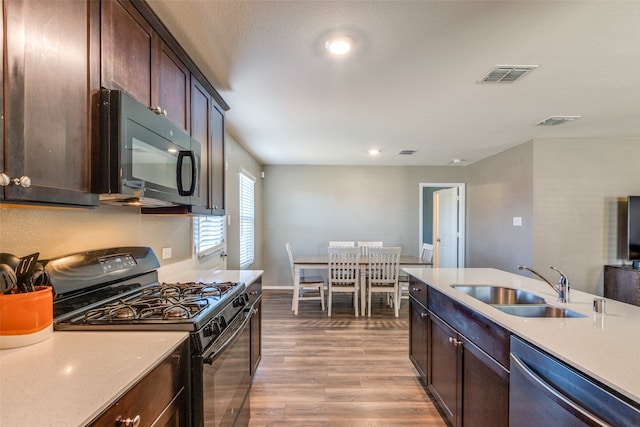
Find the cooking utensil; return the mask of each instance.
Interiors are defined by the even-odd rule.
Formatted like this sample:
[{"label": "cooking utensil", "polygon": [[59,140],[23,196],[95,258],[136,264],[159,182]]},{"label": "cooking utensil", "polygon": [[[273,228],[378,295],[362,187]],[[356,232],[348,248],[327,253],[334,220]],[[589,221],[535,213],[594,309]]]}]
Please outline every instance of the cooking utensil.
[{"label": "cooking utensil", "polygon": [[15,272],[11,266],[7,264],[3,263],[0,266],[0,292],[4,294],[10,294],[17,284],[17,280]]},{"label": "cooking utensil", "polygon": [[39,258],[39,251],[30,255],[21,258],[19,263],[16,269],[17,285],[18,289],[22,292],[33,292],[33,284],[28,282],[28,278],[32,275],[36,267],[38,256]]},{"label": "cooking utensil", "polygon": [[20,261],[20,258],[12,254],[8,253],[0,253],[0,264],[7,264],[15,271]]}]

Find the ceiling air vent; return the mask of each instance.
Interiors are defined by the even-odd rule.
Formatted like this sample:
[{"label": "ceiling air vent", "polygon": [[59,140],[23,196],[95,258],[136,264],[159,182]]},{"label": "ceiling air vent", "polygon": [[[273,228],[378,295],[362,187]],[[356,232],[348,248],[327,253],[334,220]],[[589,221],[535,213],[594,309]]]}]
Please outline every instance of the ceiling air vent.
[{"label": "ceiling air vent", "polygon": [[541,121],[536,123],[536,125],[552,126],[576,120],[582,117],[580,116],[551,116]]},{"label": "ceiling air vent", "polygon": [[505,65],[498,65],[481,79],[480,82],[497,83],[510,83],[520,79],[534,69],[538,67],[537,65],[509,66]]},{"label": "ceiling air vent", "polygon": [[416,153],[418,151],[414,149],[404,149],[402,150],[401,150],[396,154],[401,155],[412,155]]}]

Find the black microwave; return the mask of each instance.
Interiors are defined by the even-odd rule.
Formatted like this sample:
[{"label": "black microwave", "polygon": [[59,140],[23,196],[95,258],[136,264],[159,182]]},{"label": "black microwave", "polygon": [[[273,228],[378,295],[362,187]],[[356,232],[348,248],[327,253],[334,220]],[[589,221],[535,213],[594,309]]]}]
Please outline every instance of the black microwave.
[{"label": "black microwave", "polygon": [[201,157],[201,145],[183,130],[177,127],[164,116],[152,110],[121,91],[101,89],[100,110],[100,135],[99,146],[94,152],[93,162],[94,166],[94,192],[99,194],[101,203],[136,205],[146,207],[157,207],[181,205],[202,205],[198,180]]}]

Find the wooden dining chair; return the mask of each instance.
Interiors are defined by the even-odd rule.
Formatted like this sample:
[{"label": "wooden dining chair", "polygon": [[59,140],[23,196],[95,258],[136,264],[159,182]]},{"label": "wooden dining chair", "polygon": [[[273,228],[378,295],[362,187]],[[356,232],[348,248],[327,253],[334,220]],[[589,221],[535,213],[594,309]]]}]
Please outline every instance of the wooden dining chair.
[{"label": "wooden dining chair", "polygon": [[358,301],[360,266],[360,252],[359,248],[353,247],[328,247],[328,316],[331,316],[333,293],[353,293],[353,304],[355,312],[355,317],[359,316]]},{"label": "wooden dining chair", "polygon": [[380,241],[359,241],[358,240],[357,245],[361,250],[361,254],[362,256],[366,256],[368,255],[368,251],[370,247],[382,247],[384,242]]},{"label": "wooden dining chair", "polygon": [[[292,299],[292,311],[297,314],[298,312],[298,302],[301,300],[320,300],[322,311],[325,311],[325,278],[319,275],[309,276],[304,276],[302,271],[300,274],[300,285],[298,291],[298,298],[295,297],[295,266],[290,243],[286,243],[285,246],[289,257],[291,273],[293,281],[294,287]],[[306,293],[308,292],[313,292],[310,294]]]},{"label": "wooden dining chair", "polygon": [[329,247],[355,247],[355,242],[353,241],[329,241]]},{"label": "wooden dining chair", "polygon": [[433,266],[433,262],[434,244],[424,243],[422,245],[420,257],[423,261],[427,262],[429,266]]},{"label": "wooden dining chair", "polygon": [[386,301],[393,306],[395,317],[399,316],[400,301],[399,278],[399,263],[401,251],[401,247],[370,247],[368,257],[367,302],[367,308],[368,316],[371,317],[371,307],[372,295],[375,293],[385,293],[387,296]]}]

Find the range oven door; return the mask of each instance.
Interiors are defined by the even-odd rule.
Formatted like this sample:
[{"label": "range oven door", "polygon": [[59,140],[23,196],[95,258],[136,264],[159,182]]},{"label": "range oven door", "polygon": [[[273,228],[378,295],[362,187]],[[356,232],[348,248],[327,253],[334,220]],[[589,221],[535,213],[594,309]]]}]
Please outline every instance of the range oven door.
[{"label": "range oven door", "polygon": [[193,420],[195,426],[248,426],[250,408],[248,395],[251,385],[250,358],[250,323],[251,317],[254,313],[253,307],[249,307],[236,317],[221,336],[200,355],[193,356]]},{"label": "range oven door", "polygon": [[101,128],[101,141],[97,185],[96,192],[101,194],[101,201],[107,202],[111,201],[118,202],[129,199],[138,199],[141,204],[150,206],[157,205],[164,206],[177,204],[192,205],[200,205],[199,177],[201,145],[188,134],[175,126],[163,116],[159,115],[122,92],[104,89],[102,93]]}]

